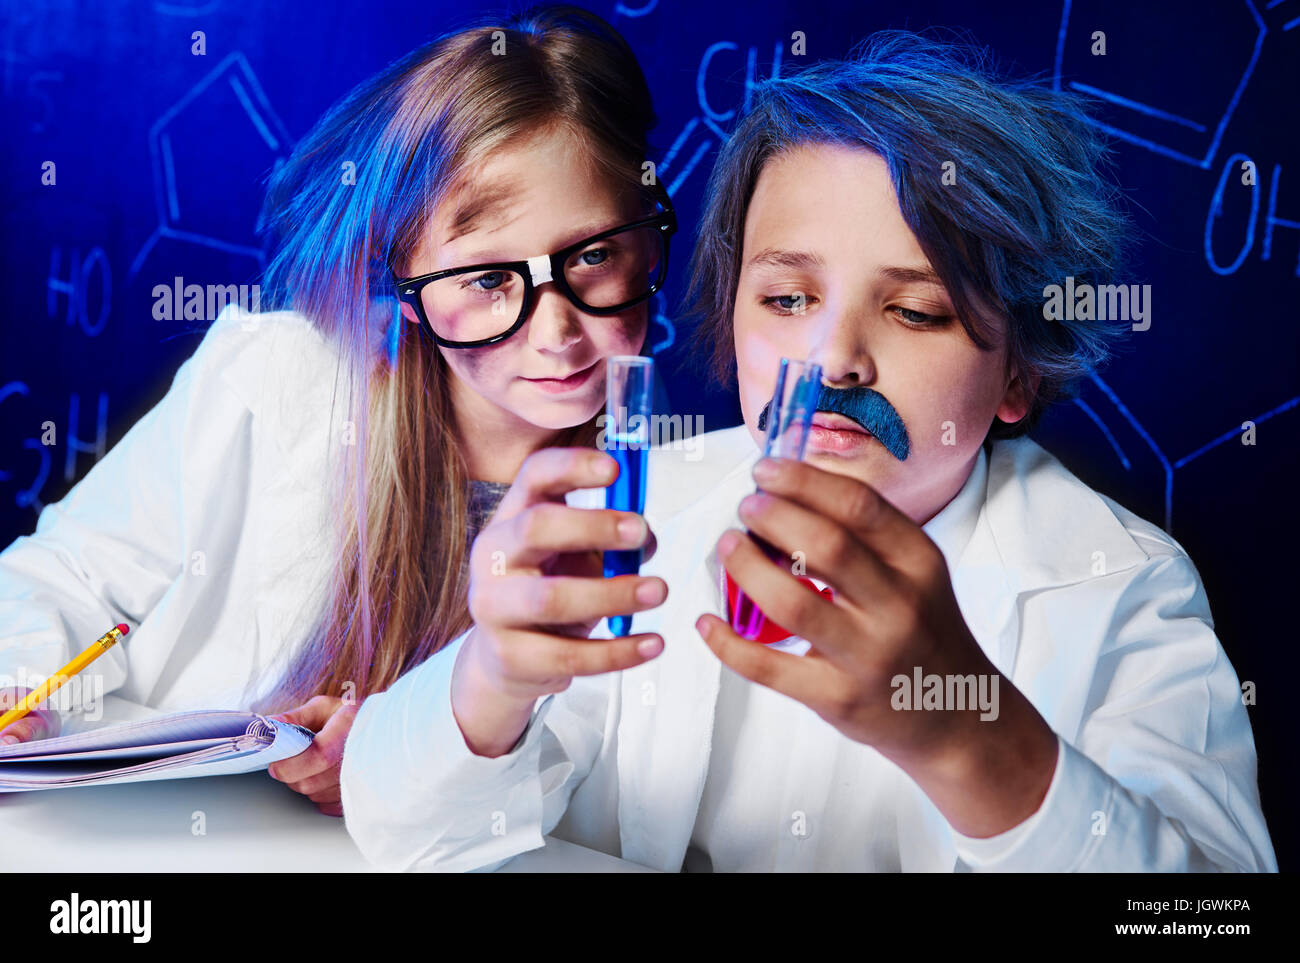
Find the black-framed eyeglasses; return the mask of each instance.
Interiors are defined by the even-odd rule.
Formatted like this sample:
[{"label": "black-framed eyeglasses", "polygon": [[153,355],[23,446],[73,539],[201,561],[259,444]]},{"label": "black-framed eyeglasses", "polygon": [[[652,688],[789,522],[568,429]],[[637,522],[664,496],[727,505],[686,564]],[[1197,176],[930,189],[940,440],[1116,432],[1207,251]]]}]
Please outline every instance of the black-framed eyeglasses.
[{"label": "black-framed eyeglasses", "polygon": [[475,264],[404,279],[393,276],[399,299],[413,306],[421,322],[438,344],[448,348],[476,348],[501,342],[520,330],[532,310],[538,285],[553,281],[560,292],[581,311],[598,316],[616,314],[647,300],[662,288],[667,272],[670,236],[677,230],[676,217],[666,192],[655,195],[664,211],[596,234],[554,252],[521,260]]}]

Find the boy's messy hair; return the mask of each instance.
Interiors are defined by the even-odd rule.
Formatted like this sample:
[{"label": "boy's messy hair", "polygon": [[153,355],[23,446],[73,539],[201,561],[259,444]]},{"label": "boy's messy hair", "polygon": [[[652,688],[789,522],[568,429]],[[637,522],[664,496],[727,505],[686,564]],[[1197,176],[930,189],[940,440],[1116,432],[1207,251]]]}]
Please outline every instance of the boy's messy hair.
[{"label": "boy's messy hair", "polygon": [[713,373],[726,384],[734,372],[733,315],[746,213],[760,172],[771,156],[800,144],[830,143],[864,147],[886,161],[904,218],[949,293],[960,321],[976,346],[991,348],[998,315],[1007,320],[1008,361],[1031,386],[1034,374],[1039,378],[1027,416],[1010,425],[995,418],[988,436],[999,439],[1027,433],[1052,401],[1072,395],[1078,379],[1105,360],[1128,325],[1113,321],[1044,319],[1044,288],[1072,276],[1077,284],[1107,284],[1119,269],[1128,222],[1117,203],[1117,192],[1098,170],[1107,148],[1100,134],[1086,122],[1084,100],[1033,81],[1006,81],[996,78],[985,52],[902,31],[882,31],[865,40],[847,61],[818,62],[791,76],[760,83],[748,111],[720,152],[706,191],[707,201],[692,262],[687,312],[698,319],[693,347],[709,357]]}]

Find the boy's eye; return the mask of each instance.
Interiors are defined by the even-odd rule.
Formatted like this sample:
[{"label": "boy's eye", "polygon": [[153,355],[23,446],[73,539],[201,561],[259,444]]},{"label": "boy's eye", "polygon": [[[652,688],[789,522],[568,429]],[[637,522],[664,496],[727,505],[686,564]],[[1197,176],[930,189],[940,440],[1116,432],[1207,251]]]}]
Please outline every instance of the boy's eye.
[{"label": "boy's eye", "polygon": [[895,306],[890,309],[895,311],[905,322],[914,327],[942,327],[950,321],[951,317],[947,315],[932,315],[899,306]]},{"label": "boy's eye", "polygon": [[815,299],[801,293],[796,293],[788,295],[764,296],[759,300],[762,305],[772,307],[780,314],[790,314],[803,313]]},{"label": "boy's eye", "polygon": [[585,266],[595,266],[605,261],[609,255],[609,251],[605,248],[591,248],[581,253],[580,259]]}]

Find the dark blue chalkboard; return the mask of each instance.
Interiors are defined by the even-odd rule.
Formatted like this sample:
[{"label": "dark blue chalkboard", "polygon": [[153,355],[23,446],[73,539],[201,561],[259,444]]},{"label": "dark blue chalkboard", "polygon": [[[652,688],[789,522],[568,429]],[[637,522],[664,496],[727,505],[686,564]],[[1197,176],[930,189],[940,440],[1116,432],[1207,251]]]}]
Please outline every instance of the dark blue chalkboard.
[{"label": "dark blue chalkboard", "polygon": [[[1131,202],[1140,258],[1131,273],[1152,288],[1152,322],[1117,360],[1087,382],[1079,399],[1052,411],[1034,435],[1089,483],[1166,528],[1187,548],[1205,580],[1221,639],[1241,678],[1257,683],[1259,703],[1251,708],[1266,808],[1282,868],[1300,865],[1291,814],[1297,807],[1291,680],[1298,676],[1294,539],[1300,536],[1295,477],[1300,430],[1300,146],[1295,99],[1300,89],[1300,0],[1217,0],[1196,4],[1115,0],[975,4],[918,0],[902,4],[810,3],[787,0],[634,0],[585,4],[618,26],[641,57],[661,115],[652,150],[684,225],[651,339],[658,349],[667,397],[678,411],[707,411],[709,428],[738,422],[735,402],[682,371],[684,331],[673,322],[705,179],[752,83],[800,61],[843,56],[855,42],[879,27],[945,27],[994,50],[1006,70],[1095,95],[1116,145],[1114,174]],[[175,370],[199,343],[191,323],[154,320],[152,289],[180,275],[252,285],[263,266],[254,228],[261,178],[340,94],[413,46],[488,10],[467,3],[186,0],[103,4],[49,0],[37,5],[9,1],[0,8],[3,66],[3,273],[6,311],[0,331],[0,545],[32,530],[40,507],[57,500],[165,391]],[[807,37],[804,57],[790,53],[795,30]],[[1105,33],[1106,55],[1092,53],[1096,31]],[[1242,444],[1244,422],[1255,423],[1254,445]],[[194,31],[204,34],[205,54],[192,53]],[[54,163],[55,183],[42,183],[47,162]],[[41,444],[51,422],[56,444]]]}]

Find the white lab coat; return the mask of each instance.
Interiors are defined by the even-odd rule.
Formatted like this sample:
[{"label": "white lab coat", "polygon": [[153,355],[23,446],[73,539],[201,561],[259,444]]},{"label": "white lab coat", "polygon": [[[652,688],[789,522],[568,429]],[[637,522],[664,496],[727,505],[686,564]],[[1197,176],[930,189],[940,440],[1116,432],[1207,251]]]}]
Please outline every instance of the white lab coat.
[{"label": "white lab coat", "polygon": [[324,475],[327,452],[339,442],[328,433],[338,351],[302,316],[291,312],[248,314],[231,305],[213,322],[195,353],[180,367],[166,396],[137,422],[61,501],[44,507],[32,536],[19,537],[0,554],[0,684],[26,683],[49,676],[118,621],[129,625],[129,635],[54,696],[72,695],[63,721],[68,731],[92,726],[78,707],[97,698],[89,679],[119,699],[151,709],[244,708],[279,679],[284,663],[304,637],[319,600],[315,595],[333,563]]},{"label": "white lab coat", "polygon": [[[833,848],[782,845],[769,862],[775,869],[827,869],[1128,871],[1277,870],[1258,796],[1254,743],[1235,674],[1215,636],[1205,593],[1191,560],[1170,536],[1087,487],[1033,441],[997,441],[977,477],[925,529],[944,551],[963,616],[990,660],[1026,694],[1058,734],[1058,765],[1042,807],[1019,827],[987,840],[957,834],[915,784],[874,750],[852,743],[863,812],[872,814],[871,832],[892,825],[895,838],[869,846],[854,822],[829,827]],[[657,555],[642,570],[665,577],[671,591],[664,606],[636,617],[634,631],[658,631],[667,645],[658,658],[622,673],[576,678],[567,690],[539,700],[527,729],[510,753],[489,759],[470,752],[450,710],[449,679],[463,636],[384,692],[364,701],[347,742],[342,770],[342,798],[349,831],[369,860],[388,869],[494,869],[514,855],[541,846],[549,834],[664,871],[681,869],[710,765],[721,665],[692,627],[701,612],[725,613],[714,546],[725,527],[742,527],[735,506],[755,486],[750,472],[759,453],[743,426],[703,436],[698,462],[679,451],[652,451],[646,515],[658,538]],[[832,760],[845,757],[847,739],[808,710],[805,725],[821,737],[807,742],[794,770],[735,774],[736,792],[782,792],[798,783],[828,794]]]},{"label": "white lab coat", "polygon": [[[129,635],[53,695],[50,707],[60,709],[66,733],[151,713],[203,709],[246,709],[277,684],[320,614],[328,579],[337,560],[329,502],[330,457],[344,457],[349,436],[337,346],[302,315],[291,311],[249,313],[232,304],[209,327],[194,354],[181,365],[167,394],[59,501],[43,508],[33,535],[18,537],[0,553],[0,686],[39,684],[118,622],[128,623]],[[601,492],[573,492],[574,501],[591,503]]]}]

